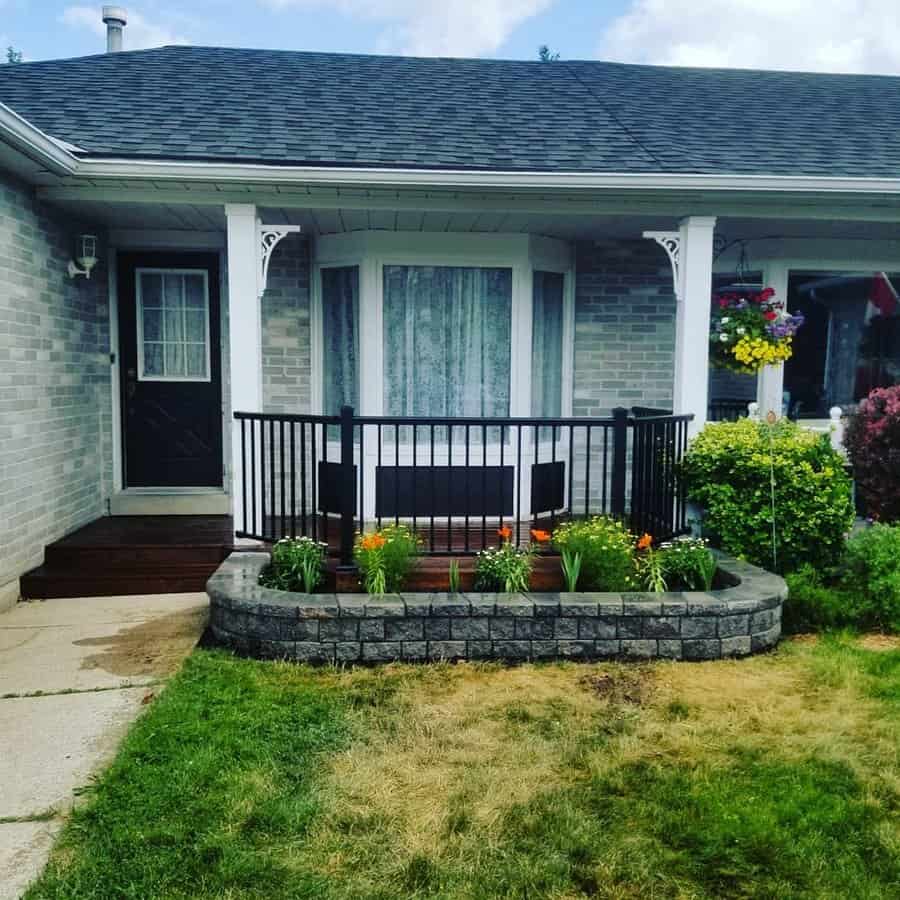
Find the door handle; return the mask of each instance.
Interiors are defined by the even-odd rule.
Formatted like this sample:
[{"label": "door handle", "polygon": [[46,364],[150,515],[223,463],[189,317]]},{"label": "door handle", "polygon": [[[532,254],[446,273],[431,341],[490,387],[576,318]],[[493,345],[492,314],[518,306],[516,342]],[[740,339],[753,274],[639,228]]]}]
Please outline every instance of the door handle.
[{"label": "door handle", "polygon": [[136,370],[133,368],[129,368],[126,373],[126,393],[128,400],[132,400],[134,398],[136,391]]}]

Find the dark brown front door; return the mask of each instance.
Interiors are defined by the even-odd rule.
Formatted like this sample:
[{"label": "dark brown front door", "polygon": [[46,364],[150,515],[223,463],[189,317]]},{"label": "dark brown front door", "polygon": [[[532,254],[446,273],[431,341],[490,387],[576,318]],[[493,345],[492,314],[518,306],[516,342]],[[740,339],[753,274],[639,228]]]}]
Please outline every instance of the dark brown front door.
[{"label": "dark brown front door", "polygon": [[221,380],[218,256],[211,253],[121,253],[118,265],[118,288],[125,487],[166,487],[221,486],[223,482],[222,453]]}]

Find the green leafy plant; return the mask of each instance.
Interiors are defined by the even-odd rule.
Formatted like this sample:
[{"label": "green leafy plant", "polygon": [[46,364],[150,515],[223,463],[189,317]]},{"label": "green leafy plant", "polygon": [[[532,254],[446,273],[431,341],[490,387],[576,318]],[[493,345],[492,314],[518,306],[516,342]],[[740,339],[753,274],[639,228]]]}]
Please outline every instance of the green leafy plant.
[{"label": "green leafy plant", "polygon": [[877,629],[896,633],[900,632],[900,525],[877,524],[854,533],[848,542],[844,553],[832,567],[817,569],[810,565],[802,566],[786,576],[789,592],[784,608],[785,630],[796,631],[823,628]]},{"label": "green leafy plant", "polygon": [[900,631],[900,525],[877,524],[857,532],[848,542],[840,584],[847,591],[856,595],[866,623],[885,630]]},{"label": "green leafy plant", "polygon": [[713,541],[731,554],[776,571],[792,571],[806,562],[822,568],[842,553],[845,536],[854,518],[850,481],[845,472],[841,456],[831,447],[828,436],[812,432],[784,419],[773,425],[746,420],[708,424],[692,443],[682,463],[681,472],[689,498],[704,508],[703,528]]},{"label": "green leafy plant", "polygon": [[500,547],[482,550],[476,556],[474,584],[474,590],[487,592],[500,591],[508,593],[525,592],[529,591],[534,552],[530,545],[523,548],[516,547],[510,542],[511,531],[507,526],[498,530],[501,540]]},{"label": "green leafy plant", "polygon": [[460,573],[458,560],[450,560],[448,572],[448,585],[450,593],[458,593],[460,590]]},{"label": "green leafy plant", "polygon": [[354,548],[354,557],[361,574],[361,582],[368,594],[381,594],[399,591],[403,586],[416,561],[421,542],[407,525],[389,525],[378,530],[365,534],[358,534]]},{"label": "green leafy plant", "polygon": [[665,557],[663,551],[649,547],[635,558],[635,566],[640,585],[646,590],[657,593],[666,591],[667,587],[665,567]]},{"label": "green leafy plant", "polygon": [[325,562],[327,545],[307,537],[284,538],[273,544],[271,565],[260,575],[260,582],[263,586],[285,590],[313,593],[324,579]]},{"label": "green leafy plant", "polygon": [[561,554],[568,552],[573,559],[575,554],[580,555],[580,574],[578,580],[581,589],[587,591],[615,591],[633,589],[637,584],[634,561],[634,537],[622,523],[609,517],[597,516],[589,519],[566,522],[557,527],[553,534],[552,544]]},{"label": "green leafy plant", "polygon": [[561,548],[561,565],[568,593],[577,591],[577,586],[581,570],[581,562],[582,560],[580,552],[571,550],[570,548]]},{"label": "green leafy plant", "polygon": [[716,560],[704,539],[687,537],[664,543],[659,547],[662,558],[662,566],[669,588],[696,591],[707,591],[711,589],[716,569]]}]

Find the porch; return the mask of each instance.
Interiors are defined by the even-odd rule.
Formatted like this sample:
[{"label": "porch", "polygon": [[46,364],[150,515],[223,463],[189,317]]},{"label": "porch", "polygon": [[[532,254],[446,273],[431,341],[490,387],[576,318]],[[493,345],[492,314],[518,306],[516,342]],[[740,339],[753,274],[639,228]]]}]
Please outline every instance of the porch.
[{"label": "porch", "polygon": [[[497,527],[510,524],[520,541],[572,515],[607,513],[627,517],[633,528],[663,537],[684,529],[683,507],[670,474],[686,439],[707,420],[736,416],[754,399],[762,410],[781,408],[780,372],[720,385],[708,372],[709,288],[746,268],[786,296],[791,268],[895,268],[890,224],[873,206],[836,200],[826,211],[750,195],[613,197],[609,192],[428,190],[275,185],[240,189],[173,182],[99,193],[92,185],[41,188],[41,199],[65,215],[89,218],[101,235],[101,260],[90,281],[72,284],[108,318],[111,378],[96,391],[101,430],[93,513],[126,520],[153,513],[186,548],[197,542],[183,522],[202,513],[220,513],[217,528],[232,529],[215,550],[302,533],[326,540],[340,563],[356,529],[390,521],[414,521],[430,555],[465,555],[495,542]],[[184,330],[167,342],[158,329],[169,302],[169,275]],[[46,565],[22,581],[26,597],[60,558],[48,527]],[[350,449],[341,435],[340,408],[354,408]],[[144,546],[137,529],[122,537],[116,556]],[[669,415],[654,426],[639,423],[641,408]],[[625,410],[625,439],[616,441],[615,409]],[[182,408],[162,408],[167,391],[178,397]],[[134,570],[150,578],[160,575],[153,564]],[[451,345],[443,335],[467,336]]]}]

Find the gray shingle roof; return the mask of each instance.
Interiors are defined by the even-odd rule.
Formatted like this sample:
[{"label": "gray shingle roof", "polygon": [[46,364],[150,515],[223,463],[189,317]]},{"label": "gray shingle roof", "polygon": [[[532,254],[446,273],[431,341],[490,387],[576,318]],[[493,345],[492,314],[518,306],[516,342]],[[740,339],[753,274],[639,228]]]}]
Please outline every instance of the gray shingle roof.
[{"label": "gray shingle roof", "polygon": [[83,148],[86,155],[328,165],[461,169],[865,176],[900,177],[900,78],[733,70],[685,69],[581,61],[546,63],[517,61],[396,57],[167,46],[158,49],[0,67],[0,101],[49,134]]}]

